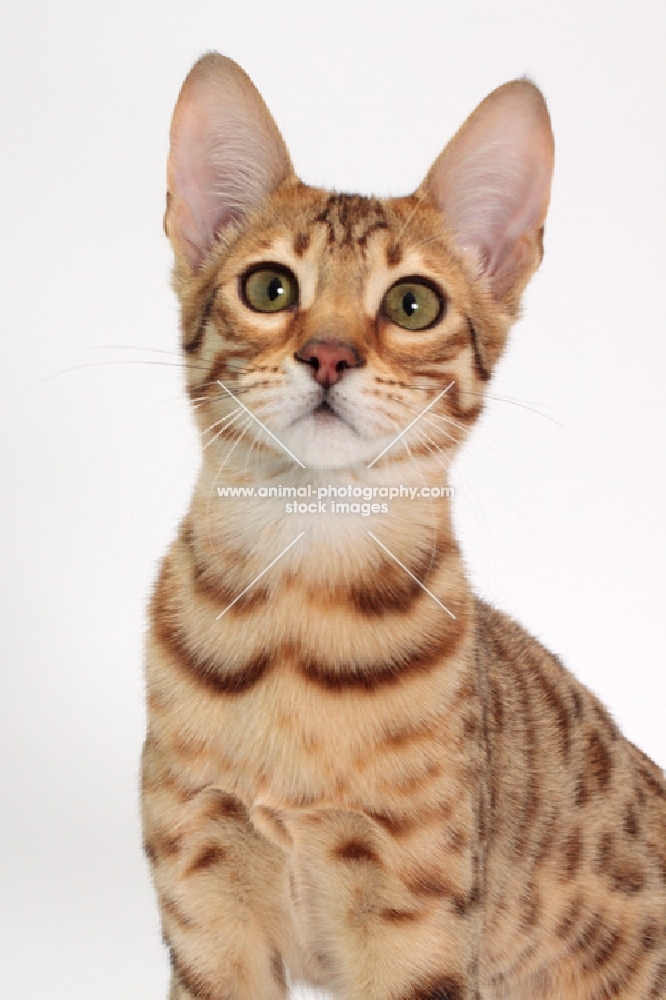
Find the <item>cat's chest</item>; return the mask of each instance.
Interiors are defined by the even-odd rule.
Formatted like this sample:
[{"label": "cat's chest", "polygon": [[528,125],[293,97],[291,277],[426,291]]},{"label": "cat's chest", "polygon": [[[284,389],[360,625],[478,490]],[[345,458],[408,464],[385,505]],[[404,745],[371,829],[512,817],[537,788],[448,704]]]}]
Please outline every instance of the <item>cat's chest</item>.
[{"label": "cat's chest", "polygon": [[203,693],[179,704],[180,732],[196,731],[196,752],[188,755],[193,780],[218,785],[238,795],[250,809],[259,805],[273,809],[301,808],[311,805],[385,809],[389,803],[403,805],[442,797],[444,788],[464,782],[469,765],[469,751],[463,731],[478,708],[465,683],[445,691],[436,676],[391,684],[385,690],[332,692],[308,685],[287,669],[277,670],[251,691],[241,695],[212,697]]}]

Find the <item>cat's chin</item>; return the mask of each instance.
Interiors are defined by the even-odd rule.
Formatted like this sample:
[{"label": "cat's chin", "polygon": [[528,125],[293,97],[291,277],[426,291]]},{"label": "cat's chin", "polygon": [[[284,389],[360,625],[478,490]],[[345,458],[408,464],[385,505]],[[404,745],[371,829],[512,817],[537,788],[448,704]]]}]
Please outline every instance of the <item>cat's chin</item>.
[{"label": "cat's chin", "polygon": [[376,456],[377,446],[374,441],[363,437],[348,423],[327,407],[320,407],[296,421],[281,433],[281,439],[308,468],[329,469],[347,468],[361,462],[371,461]]}]

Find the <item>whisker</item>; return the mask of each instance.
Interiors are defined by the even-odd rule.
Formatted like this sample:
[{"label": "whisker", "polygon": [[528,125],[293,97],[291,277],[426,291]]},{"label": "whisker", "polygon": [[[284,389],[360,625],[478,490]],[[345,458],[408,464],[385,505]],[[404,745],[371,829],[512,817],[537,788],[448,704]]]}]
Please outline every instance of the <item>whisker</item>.
[{"label": "whisker", "polygon": [[[525,409],[545,419],[559,427],[563,426],[561,422],[551,415],[541,410],[537,407],[525,401],[511,397],[500,395],[487,391],[476,391],[472,389],[465,389],[463,394],[490,402],[499,402]],[[420,384],[416,382],[410,384],[409,387],[420,391],[431,391],[436,388],[444,381],[440,379],[433,384]]]},{"label": "whisker", "polygon": [[[488,569],[494,561],[494,547],[488,521],[483,508],[475,492],[465,477],[457,473],[458,478],[463,485],[464,490],[470,501],[474,515],[480,528],[486,562]],[[432,457],[447,471],[447,483],[448,481],[448,474],[453,464],[453,456],[448,455],[434,442],[435,448],[441,453],[442,459],[436,455]],[[420,428],[419,434],[424,433]]]},{"label": "whisker", "polygon": [[218,431],[207,441],[202,450],[204,451],[218,439],[224,432],[227,428],[237,421],[244,411],[239,408],[213,424],[202,433],[203,434],[210,430],[218,424],[222,424]]},{"label": "whisker", "polygon": [[[477,440],[486,448],[495,454],[507,464],[523,483],[528,490],[536,497],[536,493],[531,485],[512,460],[496,447],[489,442],[480,437]],[[464,431],[466,430],[465,426],[452,419],[440,414],[436,414],[431,411],[427,417],[453,425]],[[486,468],[475,455],[471,450],[470,454],[491,477],[502,491],[506,493],[489,469]],[[441,433],[444,433],[458,444],[462,443],[463,438],[457,439],[442,429],[438,427]]]}]

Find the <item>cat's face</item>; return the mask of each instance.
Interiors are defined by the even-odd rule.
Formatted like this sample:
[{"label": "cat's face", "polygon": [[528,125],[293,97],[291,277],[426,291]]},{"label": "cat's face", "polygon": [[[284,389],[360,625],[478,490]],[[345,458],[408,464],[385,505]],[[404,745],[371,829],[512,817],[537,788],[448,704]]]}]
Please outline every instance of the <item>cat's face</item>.
[{"label": "cat's face", "polygon": [[[547,113],[537,90],[523,81],[499,89],[480,107],[439,158],[417,194],[389,201],[330,193],[306,187],[295,177],[284,145],[257,92],[235,64],[217,55],[199,62],[184,85],[174,117],[166,225],[176,251],[175,283],[181,299],[190,388],[201,424],[214,449],[254,450],[254,460],[290,454],[310,469],[367,467],[388,446],[384,462],[410,461],[427,455],[446,460],[480,410],[484,386],[498,355],[524,285],[541,257],[541,231],[548,199],[552,146]],[[272,439],[248,411],[276,436]]]},{"label": "cat's face", "polygon": [[[469,316],[471,309],[464,273],[441,239],[439,213],[420,209],[411,198],[385,202],[344,195],[334,195],[300,186],[279,192],[219,262],[206,335],[223,362],[216,376],[253,411],[308,468],[344,467],[370,462],[449,384],[435,416],[428,413],[408,441],[398,441],[390,453],[393,460],[409,451],[414,457],[433,449],[446,453],[478,412],[483,382]],[[206,393],[210,405],[200,408],[202,421],[220,420],[234,403],[215,382]],[[228,438],[238,432],[232,424]]]}]

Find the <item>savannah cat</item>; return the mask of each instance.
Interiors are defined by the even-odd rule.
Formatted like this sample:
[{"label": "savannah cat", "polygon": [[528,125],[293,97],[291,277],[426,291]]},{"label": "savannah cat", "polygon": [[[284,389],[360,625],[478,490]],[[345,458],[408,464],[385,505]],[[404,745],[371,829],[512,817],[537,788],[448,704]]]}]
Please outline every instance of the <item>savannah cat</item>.
[{"label": "savannah cat", "polygon": [[[450,500],[417,493],[380,502],[389,487],[438,485],[476,417],[527,281],[540,263],[553,160],[549,114],[539,90],[527,80],[510,81],[485,99],[444,149],[413,196],[385,199],[327,192],[301,183],[268,108],[244,72],[230,59],[209,53],[194,66],[181,90],[172,123],[165,228],[175,253],[174,286],[180,301],[187,384],[201,432],[203,457],[189,512],[163,563],[152,597],[147,655],[148,734],[142,759],[144,836],[172,965],[170,1000],[277,1000],[288,995],[288,982],[306,982],[344,1000],[597,1000],[666,998],[666,780],[661,770],[622,736],[598,700],[520,626],[472,594],[452,530]],[[375,500],[333,513],[329,499],[285,502],[286,488],[317,493],[332,487]],[[273,496],[221,496],[218,487],[274,487]]]}]

